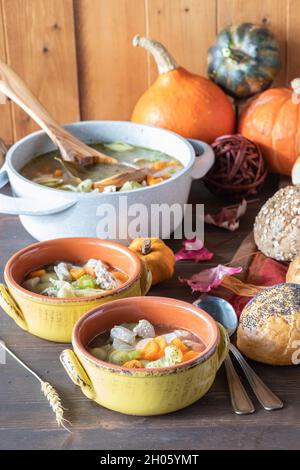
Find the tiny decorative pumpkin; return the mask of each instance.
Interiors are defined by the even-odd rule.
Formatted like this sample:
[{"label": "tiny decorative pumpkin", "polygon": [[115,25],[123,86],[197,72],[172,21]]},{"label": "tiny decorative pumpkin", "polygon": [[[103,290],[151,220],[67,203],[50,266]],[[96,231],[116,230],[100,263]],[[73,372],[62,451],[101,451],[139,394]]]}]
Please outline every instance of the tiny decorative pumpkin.
[{"label": "tiny decorative pumpkin", "polygon": [[132,42],[136,46],[142,46],[153,55],[158,67],[159,75],[154,83],[139,99],[133,111],[132,118],[133,122],[148,124],[168,129],[188,138],[199,139],[209,143],[220,135],[230,134],[234,131],[235,123],[233,107],[229,99],[220,88],[208,79],[189,72],[177,64],[162,44],[147,38],[137,35]]},{"label": "tiny decorative pumpkin", "polygon": [[300,141],[299,137],[300,129],[300,79],[296,79],[291,82],[291,88],[276,88],[265,91],[254,100],[245,111],[242,116],[239,127],[240,133],[260,146],[263,155],[271,171],[282,174],[291,175],[293,165],[300,153]]},{"label": "tiny decorative pumpkin", "polygon": [[174,270],[175,260],[175,256],[172,250],[159,238],[137,238],[131,242],[129,248],[133,251],[137,253],[146,264],[152,273],[152,285],[159,283],[172,277]]},{"label": "tiny decorative pumpkin", "polygon": [[267,28],[249,23],[244,23],[237,26],[231,26],[223,30],[217,37],[215,44],[209,49],[208,56],[208,76],[224,89],[225,92],[237,99],[244,99],[249,97],[268,88],[272,83],[280,68],[280,62],[279,45],[274,35]]}]

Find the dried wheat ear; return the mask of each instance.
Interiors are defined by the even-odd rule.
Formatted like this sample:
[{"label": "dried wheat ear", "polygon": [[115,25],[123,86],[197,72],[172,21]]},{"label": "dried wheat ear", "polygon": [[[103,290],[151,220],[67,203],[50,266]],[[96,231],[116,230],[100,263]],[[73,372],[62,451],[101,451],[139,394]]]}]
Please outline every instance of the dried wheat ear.
[{"label": "dried wheat ear", "polygon": [[64,412],[65,408],[63,408],[60,397],[54,387],[49,383],[44,381],[31,369],[20,359],[5,345],[3,341],[0,340],[0,346],[6,351],[23,367],[29,372],[40,382],[41,386],[41,390],[47,399],[49,403],[51,408],[56,416],[56,421],[59,427],[63,427],[65,429],[69,432],[71,432],[66,424],[72,425],[69,421],[64,418]]}]

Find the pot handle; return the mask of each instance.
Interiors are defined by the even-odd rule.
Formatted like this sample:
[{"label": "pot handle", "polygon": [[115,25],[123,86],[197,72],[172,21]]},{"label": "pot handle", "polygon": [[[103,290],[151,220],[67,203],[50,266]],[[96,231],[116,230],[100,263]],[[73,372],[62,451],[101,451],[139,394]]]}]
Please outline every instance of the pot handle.
[{"label": "pot handle", "polygon": [[87,374],[85,370],[74,351],[69,349],[67,349],[62,351],[60,355],[60,361],[73,383],[80,387],[83,393],[90,399],[95,399],[95,392],[90,379]]},{"label": "pot handle", "polygon": [[152,275],[151,271],[147,265],[143,260],[141,260],[142,266],[142,272],[140,281],[141,295],[143,296],[147,294],[151,287],[152,283]]},{"label": "pot handle", "polygon": [[191,175],[193,179],[199,179],[206,175],[207,173],[213,165],[215,160],[215,156],[211,146],[201,141],[193,139],[187,139],[193,147],[195,151],[196,155],[196,159],[191,171]]},{"label": "pot handle", "polygon": [[7,163],[4,163],[0,170],[0,188],[4,187],[9,181],[9,180],[6,168]]},{"label": "pot handle", "polygon": [[224,326],[217,322],[216,322],[219,329],[220,335],[220,341],[218,347],[218,369],[219,369],[227,356],[229,351],[230,341],[228,333]]},{"label": "pot handle", "polygon": [[[67,199],[57,195],[49,197],[32,198],[22,197],[13,197],[2,194],[0,194],[0,213],[12,215],[21,215],[36,216],[56,214],[65,210],[77,203],[77,201]],[[0,188],[4,187],[9,181],[9,180],[5,163],[0,170]]]},{"label": "pot handle", "polygon": [[16,324],[24,330],[28,330],[28,329],[27,325],[20,308],[19,307],[11,296],[7,288],[4,284],[0,284],[0,305],[7,314],[14,320]]}]

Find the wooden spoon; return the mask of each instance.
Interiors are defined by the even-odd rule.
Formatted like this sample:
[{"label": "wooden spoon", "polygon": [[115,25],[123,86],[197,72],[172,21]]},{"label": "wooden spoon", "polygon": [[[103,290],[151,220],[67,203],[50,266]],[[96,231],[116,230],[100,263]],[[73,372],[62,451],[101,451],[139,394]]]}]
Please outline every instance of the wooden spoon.
[{"label": "wooden spoon", "polygon": [[93,188],[97,189],[101,192],[108,186],[116,186],[117,189],[121,188],[126,182],[131,181],[135,181],[140,182],[144,180],[147,175],[152,175],[155,170],[148,168],[140,168],[135,170],[130,170],[126,172],[123,172],[93,183]]},{"label": "wooden spoon", "polygon": [[[20,77],[4,62],[0,61],[0,93],[9,98],[21,107],[47,134],[59,149],[63,160],[75,162],[81,165],[88,165],[97,163],[114,164],[121,163],[116,159],[106,155],[83,143],[67,131],[51,117],[49,113],[32,93]],[[4,103],[3,96],[0,96],[0,102]]]}]

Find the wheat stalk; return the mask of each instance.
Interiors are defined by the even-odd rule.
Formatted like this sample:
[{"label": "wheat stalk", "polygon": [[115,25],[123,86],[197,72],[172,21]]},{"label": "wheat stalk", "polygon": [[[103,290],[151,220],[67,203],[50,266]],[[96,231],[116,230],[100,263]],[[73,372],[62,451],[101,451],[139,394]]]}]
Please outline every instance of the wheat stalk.
[{"label": "wheat stalk", "polygon": [[61,403],[61,400],[57,392],[53,386],[49,383],[44,381],[31,369],[20,359],[5,345],[3,341],[0,340],[0,346],[6,351],[21,365],[29,372],[40,382],[41,386],[41,390],[48,401],[52,410],[55,413],[56,417],[57,424],[65,429],[69,432],[71,432],[65,424],[66,423],[72,424],[69,421],[65,419],[63,415],[64,413],[64,409]]}]

